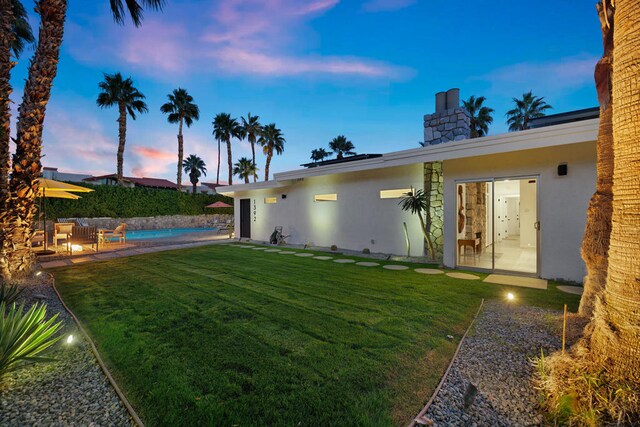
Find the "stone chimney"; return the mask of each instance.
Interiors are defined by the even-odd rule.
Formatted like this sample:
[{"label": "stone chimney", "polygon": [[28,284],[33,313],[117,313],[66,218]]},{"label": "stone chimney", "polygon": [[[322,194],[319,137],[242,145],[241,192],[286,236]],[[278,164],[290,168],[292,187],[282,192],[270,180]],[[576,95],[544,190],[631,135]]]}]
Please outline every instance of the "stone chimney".
[{"label": "stone chimney", "polygon": [[434,145],[451,141],[456,141],[470,138],[470,114],[462,107],[460,107],[459,92],[458,87],[444,92],[440,92],[436,94],[436,113],[424,115],[424,145]]}]

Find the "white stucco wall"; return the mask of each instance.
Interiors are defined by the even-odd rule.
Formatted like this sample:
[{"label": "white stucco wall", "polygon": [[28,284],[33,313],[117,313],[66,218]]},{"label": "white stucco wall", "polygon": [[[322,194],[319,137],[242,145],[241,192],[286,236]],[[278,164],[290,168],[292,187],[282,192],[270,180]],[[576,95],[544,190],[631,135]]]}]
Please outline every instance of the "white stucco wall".
[{"label": "white stucco wall", "polygon": [[[589,200],[595,190],[596,172],[596,150],[594,141],[546,148],[532,149],[509,153],[497,154],[443,161],[444,182],[444,264],[449,267],[455,267],[456,227],[456,180],[476,180],[524,176],[539,176],[539,188],[538,211],[541,224],[540,245],[540,277],[545,278],[557,278],[581,282],[585,272],[585,268],[580,256],[580,248],[586,221],[586,212]],[[557,176],[557,165],[564,162],[568,163],[568,175],[563,177]]]},{"label": "white stucco wall", "polygon": [[[411,256],[423,256],[423,237],[417,217],[401,210],[398,199],[380,199],[379,190],[407,188],[423,188],[423,163],[417,164],[356,172],[309,177],[303,180],[283,182],[280,188],[239,191],[234,194],[236,237],[240,231],[240,199],[251,198],[252,213],[255,202],[255,213],[251,221],[251,239],[267,241],[276,226],[283,226],[285,235],[289,235],[288,242],[298,244],[308,244],[327,247],[335,244],[340,248],[359,250],[369,248],[372,252],[406,254],[406,245],[402,222],[407,222],[411,243]],[[338,193],[338,200],[334,202],[314,202],[314,194]],[[264,197],[276,197],[277,204],[264,204]],[[286,199],[281,198],[286,193]]]}]

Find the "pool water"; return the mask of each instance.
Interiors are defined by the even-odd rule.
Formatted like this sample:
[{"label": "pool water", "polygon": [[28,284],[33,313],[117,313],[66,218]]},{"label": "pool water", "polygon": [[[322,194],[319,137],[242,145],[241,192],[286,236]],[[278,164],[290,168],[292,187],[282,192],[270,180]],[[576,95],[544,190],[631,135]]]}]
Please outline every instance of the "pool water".
[{"label": "pool water", "polygon": [[126,236],[127,240],[139,240],[156,239],[174,237],[190,233],[205,232],[215,231],[218,228],[172,228],[170,229],[142,230],[137,230],[127,231]]}]

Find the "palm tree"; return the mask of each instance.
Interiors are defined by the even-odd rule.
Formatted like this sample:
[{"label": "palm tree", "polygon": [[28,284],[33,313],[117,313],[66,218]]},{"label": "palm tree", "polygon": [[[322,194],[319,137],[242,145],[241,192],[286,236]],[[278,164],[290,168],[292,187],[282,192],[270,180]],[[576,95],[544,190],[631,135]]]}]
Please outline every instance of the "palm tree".
[{"label": "palm tree", "polygon": [[177,183],[178,190],[181,191],[182,181],[183,147],[183,121],[189,128],[194,120],[199,120],[199,107],[193,103],[193,98],[185,89],[179,88],[168,95],[169,101],[161,106],[161,112],[168,115],[168,123],[179,123],[179,128],[177,137],[178,141],[178,160]]},{"label": "palm tree", "polygon": [[245,183],[249,183],[249,177],[252,176],[256,179],[258,170],[251,160],[245,157],[241,157],[238,161],[234,166],[233,173],[238,176],[242,179],[244,179]]},{"label": "palm tree", "polygon": [[275,149],[276,154],[281,155],[284,150],[284,144],[286,141],[282,134],[281,130],[277,128],[275,124],[272,123],[264,127],[259,139],[258,142],[263,148],[263,152],[266,156],[265,171],[265,181],[269,181],[269,173],[270,163]]},{"label": "palm tree", "polygon": [[318,149],[313,149],[311,152],[311,159],[314,163],[319,161],[323,161],[326,158],[332,155],[334,153],[326,151],[323,147]]},{"label": "palm tree", "polygon": [[553,108],[544,101],[544,97],[537,97],[532,94],[532,91],[522,94],[522,99],[512,98],[516,106],[505,114],[508,118],[507,123],[509,126],[509,131],[519,131],[528,129],[530,120],[534,118],[545,116],[545,110]]},{"label": "palm tree", "polygon": [[[428,209],[427,194],[421,189],[414,190],[412,187],[411,191],[405,194],[400,201],[399,204],[404,211],[408,211],[418,216],[423,234],[429,248],[429,252],[432,260],[435,260],[435,252],[430,233],[428,231],[431,225],[430,214]],[[424,217],[426,214],[426,223]]]},{"label": "palm tree", "polygon": [[587,274],[584,280],[584,291],[580,302],[579,313],[586,318],[591,318],[595,306],[596,300],[602,293],[606,284],[611,227],[613,172],[614,163],[613,152],[613,139],[611,94],[611,87],[613,56],[613,8],[604,6],[599,2],[598,13],[600,18],[604,49],[603,56],[596,65],[595,76],[596,88],[600,105],[600,115],[598,139],[596,147],[597,153],[597,171],[596,190],[590,201],[587,213],[587,219],[581,253],[587,269]]},{"label": "palm tree", "polygon": [[[260,134],[262,129],[262,127],[259,122],[259,116],[252,116],[248,112],[247,118],[241,117],[242,123],[240,126],[240,134],[242,139],[247,138],[251,145],[252,155],[252,163],[255,168],[256,163],[255,160],[255,145]],[[257,174],[254,174],[254,182],[258,181],[257,180]]]},{"label": "palm tree", "polygon": [[184,170],[184,172],[188,174],[193,187],[193,194],[196,194],[197,188],[197,183],[199,182],[199,178],[203,175],[206,176],[206,164],[201,158],[194,154],[191,154],[183,161],[181,165]]},{"label": "palm tree", "polygon": [[337,153],[337,159],[342,159],[346,155],[348,156],[357,154],[353,150],[355,148],[351,141],[347,140],[347,138],[343,135],[339,135],[329,142],[329,147],[333,152]]},{"label": "palm tree", "polygon": [[472,95],[467,101],[463,100],[463,105],[470,115],[471,138],[486,136],[488,132],[488,125],[493,122],[493,118],[491,114],[495,111],[491,108],[482,105],[486,99],[484,96],[476,97]]},{"label": "palm tree", "polygon": [[213,122],[214,129],[213,134],[218,142],[218,162],[217,183],[219,183],[220,153],[220,143],[221,141],[225,142],[227,146],[228,162],[228,171],[229,175],[228,184],[232,185],[233,170],[232,167],[232,160],[231,139],[241,137],[240,128],[236,119],[231,118],[230,114],[225,113],[221,113],[216,115]]},{"label": "palm tree", "polygon": [[119,142],[117,154],[117,180],[119,185],[123,185],[123,159],[126,139],[127,119],[127,112],[134,121],[136,118],[136,112],[140,113],[144,113],[148,112],[148,107],[144,101],[145,96],[135,88],[131,78],[124,79],[120,73],[113,74],[104,74],[104,81],[100,82],[98,86],[103,91],[99,93],[96,103],[99,107],[104,108],[111,107],[117,104],[119,113],[118,124],[119,122]]}]

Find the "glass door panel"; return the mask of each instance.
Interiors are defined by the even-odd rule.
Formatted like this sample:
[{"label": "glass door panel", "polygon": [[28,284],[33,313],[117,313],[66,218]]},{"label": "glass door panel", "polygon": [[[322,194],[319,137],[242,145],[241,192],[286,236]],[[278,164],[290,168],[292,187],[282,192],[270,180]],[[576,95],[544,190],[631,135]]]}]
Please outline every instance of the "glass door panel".
[{"label": "glass door panel", "polygon": [[479,268],[493,270],[493,217],[492,194],[492,181],[477,181],[457,183],[457,220],[456,224],[457,240],[457,266]]}]

